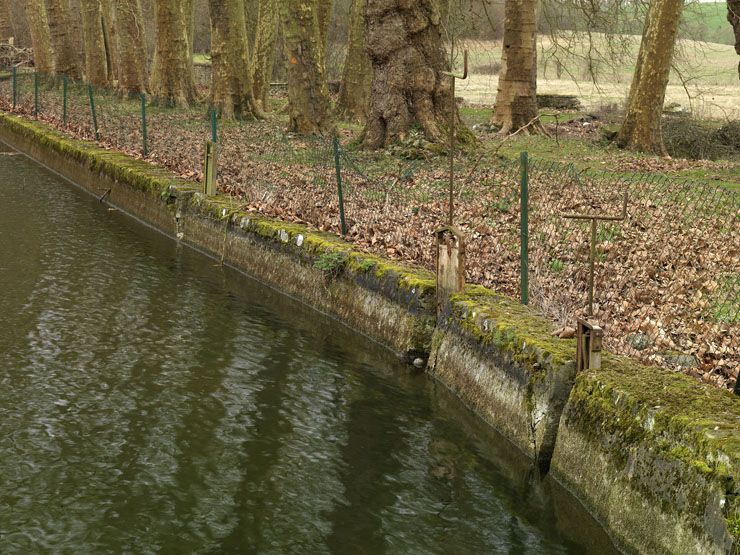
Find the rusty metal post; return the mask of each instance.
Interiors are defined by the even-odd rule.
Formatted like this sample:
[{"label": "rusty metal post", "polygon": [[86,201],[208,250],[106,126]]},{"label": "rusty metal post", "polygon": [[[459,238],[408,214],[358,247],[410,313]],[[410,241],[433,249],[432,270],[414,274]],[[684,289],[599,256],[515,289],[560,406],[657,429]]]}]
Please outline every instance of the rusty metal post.
[{"label": "rusty metal post", "polygon": [[591,225],[590,234],[589,276],[588,285],[588,310],[587,315],[592,317],[593,313],[594,285],[594,278],[596,251],[597,221],[621,221],[626,219],[628,198],[627,192],[625,192],[620,216],[612,216],[601,214],[562,214],[565,219],[586,220],[590,220]]},{"label": "rusty metal post", "polygon": [[450,296],[463,290],[465,285],[465,248],[463,236],[459,231],[449,227],[443,227],[435,232],[437,252],[436,277],[437,283],[437,302],[438,312],[446,304]]},{"label": "rusty metal post", "polygon": [[[456,79],[466,80],[468,76],[468,50],[464,50],[464,70],[462,74],[456,74],[453,72],[443,72],[443,74],[449,76],[452,82],[451,87],[451,101],[449,131],[449,161],[450,165],[449,172],[449,199],[448,226],[452,227],[454,218],[454,187],[455,171],[454,162],[456,139],[456,126],[457,114],[455,94],[456,86]],[[452,69],[454,48],[451,48],[451,55],[450,66]]]}]

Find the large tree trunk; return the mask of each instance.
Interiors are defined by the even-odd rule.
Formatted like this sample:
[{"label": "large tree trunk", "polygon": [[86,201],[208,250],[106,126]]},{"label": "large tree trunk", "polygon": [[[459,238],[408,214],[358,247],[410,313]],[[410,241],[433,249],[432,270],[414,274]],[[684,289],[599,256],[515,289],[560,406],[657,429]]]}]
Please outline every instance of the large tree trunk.
[{"label": "large tree trunk", "polygon": [[15,37],[11,15],[8,0],[0,0],[0,42],[7,42],[10,37]]},{"label": "large tree trunk", "polygon": [[256,45],[258,29],[262,0],[244,0],[245,10],[245,17],[248,42],[250,52],[254,52]]},{"label": "large tree trunk", "polygon": [[253,84],[254,98],[263,111],[269,111],[269,86],[272,74],[275,46],[277,36],[278,14],[277,0],[260,0],[257,29],[253,54]]},{"label": "large tree trunk", "polygon": [[146,44],[141,3],[140,0],[115,0],[115,5],[118,27],[117,42],[116,49],[119,61],[118,84],[120,90],[128,94],[134,94],[148,91],[148,82]]},{"label": "large tree trunk", "polygon": [[[727,8],[728,10],[727,19],[733,28],[735,40],[735,50],[738,55],[740,55],[740,0],[727,0]],[[740,79],[740,61],[738,67],[738,76]]]},{"label": "large tree trunk", "polygon": [[367,111],[369,95],[372,83],[372,65],[365,49],[365,8],[366,0],[353,0],[351,6],[348,50],[343,71],[338,104],[338,112],[347,119],[351,120],[364,121]]},{"label": "large tree trunk", "polygon": [[38,72],[45,73],[51,73],[54,69],[53,53],[51,45],[51,41],[46,12],[44,6],[43,0],[26,0],[25,5],[26,18],[28,20],[34,54],[34,65]]},{"label": "large tree trunk", "polygon": [[244,0],[210,0],[211,26],[211,35],[212,77],[211,92],[212,104],[222,118],[253,118],[260,114],[255,105],[250,77],[248,40],[246,30]]},{"label": "large tree trunk", "polygon": [[104,86],[108,84],[108,78],[106,54],[102,23],[102,12],[100,0],[81,0],[85,58],[85,76],[87,81],[97,86]]},{"label": "large tree trunk", "polygon": [[646,152],[665,155],[666,151],[663,142],[661,126],[661,117],[680,17],[684,0],[652,0],[647,16],[636,67],[628,99],[628,103],[624,121],[618,134],[617,141],[620,146]]},{"label": "large tree trunk", "polygon": [[52,41],[56,73],[65,74],[76,79],[82,79],[82,73],[77,48],[75,47],[71,13],[70,14],[69,0],[47,0],[48,22]]},{"label": "large tree trunk", "polygon": [[317,0],[282,0],[279,5],[288,63],[289,131],[305,134],[316,134],[330,131],[332,126],[329,115],[329,98],[321,52]]},{"label": "large tree trunk", "polygon": [[508,134],[527,126],[525,133],[543,129],[536,121],[538,113],[536,94],[536,0],[505,0],[505,17],[502,56],[502,68],[499,74],[498,90],[493,114],[492,122],[500,127],[500,134]]},{"label": "large tree trunk", "polygon": [[112,82],[120,79],[119,26],[116,2],[113,0],[101,0],[102,16],[102,27],[108,75],[108,79]]},{"label": "large tree trunk", "polygon": [[320,52],[320,62],[323,67],[324,72],[326,72],[326,64],[328,36],[331,20],[333,4],[333,0],[316,0],[317,7],[318,37]]},{"label": "large tree trunk", "polygon": [[151,83],[152,94],[161,102],[167,105],[187,106],[196,98],[192,67],[192,58],[188,35],[188,28],[182,2],[178,0],[156,0],[155,5],[155,17],[157,25],[157,37]]},{"label": "large tree trunk", "polygon": [[427,139],[433,142],[444,141],[444,130],[448,124],[452,110],[456,110],[451,98],[451,79],[442,73],[449,70],[449,64],[442,41],[440,17],[435,0],[420,0],[413,2],[402,0],[386,0],[382,1],[369,1],[366,6],[366,45],[373,69],[373,77],[369,108],[363,141],[364,147],[373,149],[381,148],[405,137],[411,126],[418,123]]}]

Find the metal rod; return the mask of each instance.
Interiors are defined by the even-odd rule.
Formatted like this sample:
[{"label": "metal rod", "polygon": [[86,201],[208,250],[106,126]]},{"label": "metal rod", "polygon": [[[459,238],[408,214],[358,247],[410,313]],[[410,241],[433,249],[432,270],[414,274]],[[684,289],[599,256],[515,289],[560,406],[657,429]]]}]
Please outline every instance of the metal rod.
[{"label": "metal rod", "polygon": [[12,90],[13,96],[12,101],[13,111],[17,110],[16,109],[17,103],[17,68],[13,66],[12,71],[12,86],[13,92]]},{"label": "metal rod", "polygon": [[452,228],[454,217],[454,188],[455,170],[454,166],[455,152],[456,112],[455,99],[456,79],[453,74],[451,81],[452,81],[451,88],[452,105],[450,110],[449,137],[449,147],[450,151],[449,160],[450,165],[449,172],[449,198],[448,225]]},{"label": "metal rod", "polygon": [[63,123],[65,127],[67,125],[68,113],[68,76],[64,74],[63,79]]},{"label": "metal rod", "polygon": [[596,249],[597,221],[620,221],[626,219],[627,213],[628,194],[625,190],[622,206],[621,214],[618,216],[609,216],[597,214],[563,214],[563,217],[568,219],[587,220],[591,220],[590,254],[589,258],[588,305],[588,316],[593,316],[594,280],[594,273],[596,253]]},{"label": "metal rod", "polygon": [[343,198],[343,188],[341,171],[340,150],[339,139],[335,136],[332,141],[334,153],[336,176],[338,191],[338,197],[340,216],[341,232],[343,237],[347,234]]},{"label": "metal rod", "polygon": [[39,75],[37,70],[34,74],[34,115],[37,119],[39,112]]},{"label": "metal rod", "polygon": [[217,142],[217,115],[215,107],[212,107],[211,112],[211,129],[212,141],[215,145]]},{"label": "metal rod", "polygon": [[[454,189],[455,169],[454,164],[456,137],[456,121],[457,115],[455,93],[457,79],[467,79],[468,73],[468,51],[464,50],[464,70],[462,74],[456,74],[453,72],[443,72],[443,74],[448,76],[452,79],[451,88],[451,100],[449,130],[449,159],[450,163],[449,174],[449,194],[448,225],[452,227],[454,219]],[[450,68],[453,65],[454,47],[450,51],[451,56],[450,61]]]},{"label": "metal rod", "polygon": [[520,204],[520,283],[521,304],[527,305],[528,303],[528,172],[529,166],[528,153],[525,151],[520,154],[521,185]]},{"label": "metal rod", "polygon": [[588,285],[589,289],[588,304],[588,316],[593,316],[594,283],[594,275],[596,251],[597,218],[591,218],[591,234],[590,257],[589,280]]},{"label": "metal rod", "polygon": [[146,97],[145,93],[140,93],[141,107],[142,132],[143,152],[143,156],[148,156],[148,135],[147,124],[146,101]]},{"label": "metal rod", "polygon": [[98,128],[96,111],[94,99],[94,91],[92,85],[88,85],[88,91],[89,101],[92,118],[95,138],[97,142],[100,138]]}]

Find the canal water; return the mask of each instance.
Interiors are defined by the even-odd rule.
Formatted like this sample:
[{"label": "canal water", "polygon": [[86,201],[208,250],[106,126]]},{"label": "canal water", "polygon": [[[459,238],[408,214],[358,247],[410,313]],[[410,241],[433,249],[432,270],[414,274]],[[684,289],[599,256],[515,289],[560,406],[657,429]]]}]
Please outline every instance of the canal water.
[{"label": "canal water", "polygon": [[0,553],[534,553],[611,553],[614,548],[605,533],[571,496],[550,479],[538,480],[525,459],[501,437],[485,428],[446,389],[411,371],[373,342],[300,304],[170,240],[92,198],[26,158],[0,149],[0,279]]}]

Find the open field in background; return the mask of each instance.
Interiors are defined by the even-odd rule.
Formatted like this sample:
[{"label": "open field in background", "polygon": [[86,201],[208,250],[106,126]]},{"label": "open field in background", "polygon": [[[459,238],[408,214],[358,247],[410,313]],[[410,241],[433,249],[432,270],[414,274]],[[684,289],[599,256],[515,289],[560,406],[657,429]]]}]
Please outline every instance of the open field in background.
[{"label": "open field in background", "polygon": [[[640,36],[620,36],[617,41],[623,46],[623,57],[616,59],[609,55],[605,35],[597,33],[592,35],[594,51],[600,53],[592,67],[597,79],[595,84],[589,74],[588,55],[589,41],[582,35],[565,37],[561,44],[569,43],[567,51],[544,36],[538,37],[538,92],[544,94],[561,94],[578,96],[587,110],[595,110],[608,105],[623,105],[630,86],[639,47]],[[699,118],[740,119],[740,81],[737,74],[738,57],[732,46],[688,40],[681,40],[678,45],[677,65],[683,76],[686,88],[677,72],[673,70],[666,96],[666,103],[676,103]],[[467,41],[464,46],[469,49],[471,74],[468,80],[458,84],[458,94],[470,103],[493,105],[495,101],[501,57],[501,43],[494,41]],[[562,65],[560,77],[556,76],[558,58]],[[607,64],[605,60],[616,60]],[[616,41],[613,35],[609,40]]]},{"label": "open field in background", "polygon": [[732,29],[727,20],[727,2],[693,2],[685,5],[682,18],[684,32],[705,41],[730,45],[734,45],[734,35]]}]

